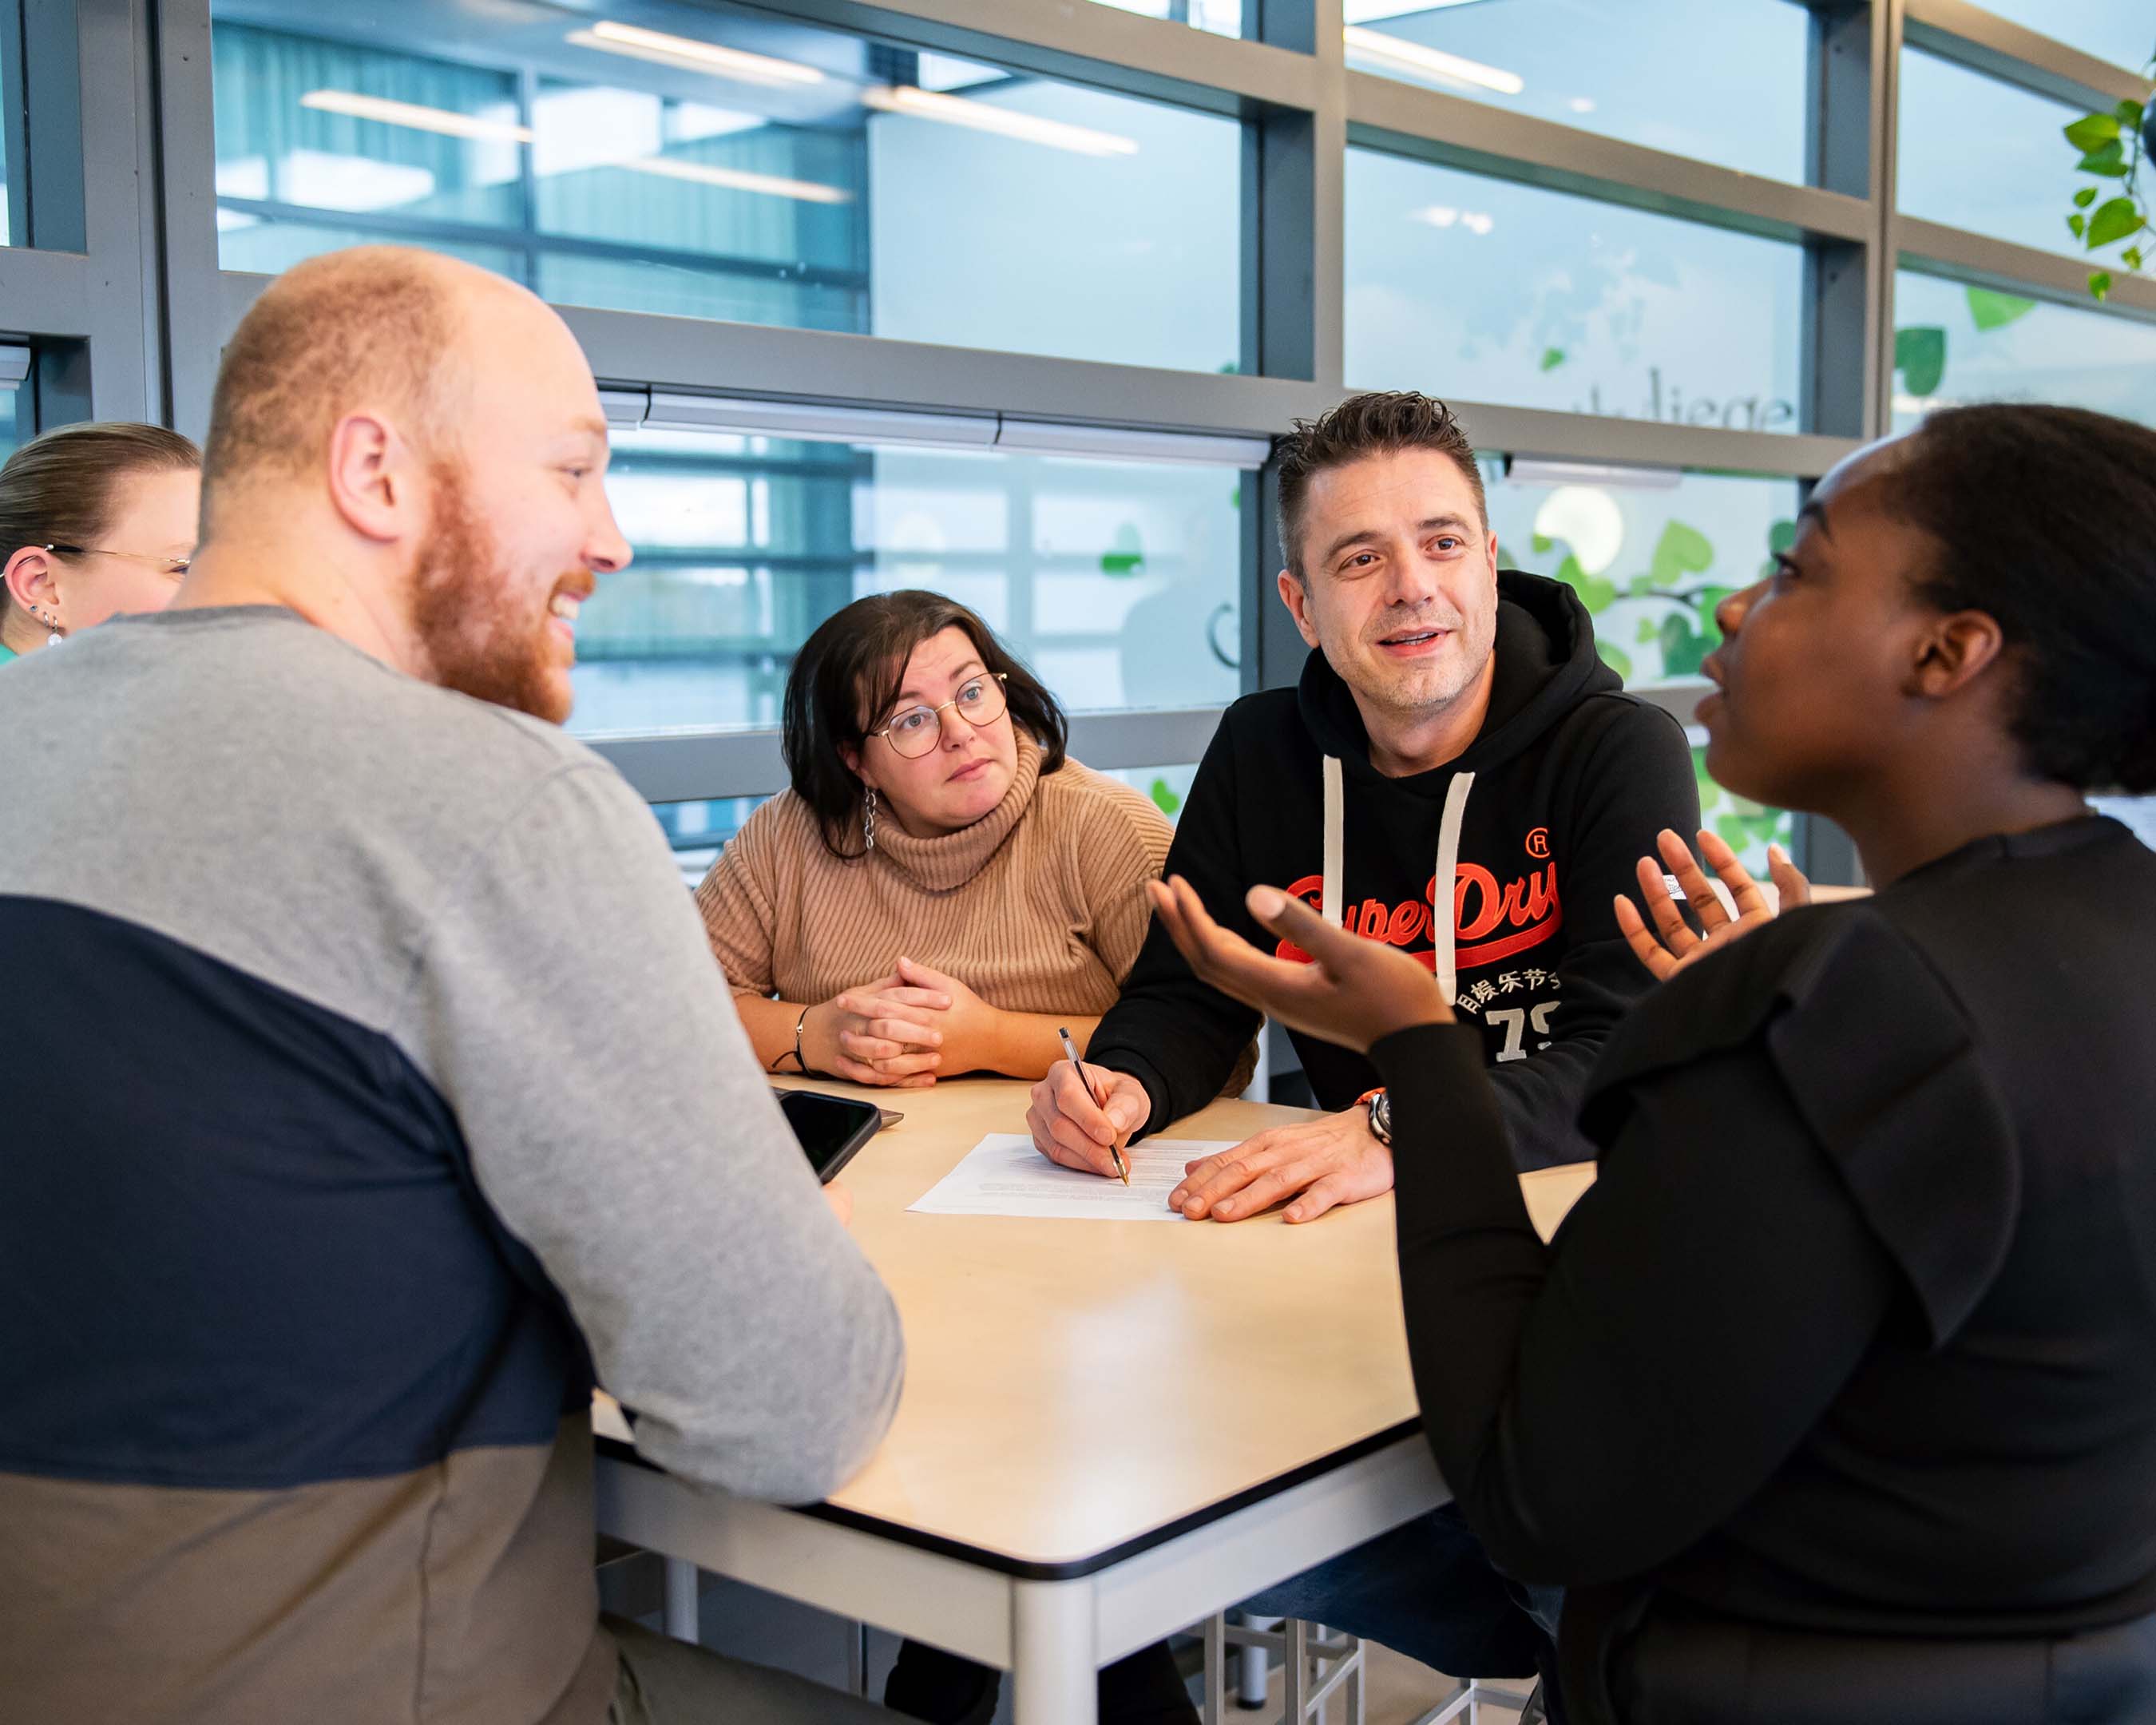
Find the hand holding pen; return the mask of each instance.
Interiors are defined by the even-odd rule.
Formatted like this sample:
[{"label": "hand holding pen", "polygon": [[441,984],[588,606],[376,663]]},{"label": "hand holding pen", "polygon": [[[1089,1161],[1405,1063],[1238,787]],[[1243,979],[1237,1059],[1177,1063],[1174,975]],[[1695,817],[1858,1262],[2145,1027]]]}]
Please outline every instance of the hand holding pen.
[{"label": "hand holding pen", "polygon": [[[1108,1100],[1094,1088],[1067,1029],[1059,1026],[1057,1033],[1063,1051],[1079,1081],[1097,1108],[1106,1114]],[[1123,1154],[1124,1136],[1118,1133],[1108,1147],[1116,1173],[1127,1187],[1131,1183],[1127,1164]]]}]

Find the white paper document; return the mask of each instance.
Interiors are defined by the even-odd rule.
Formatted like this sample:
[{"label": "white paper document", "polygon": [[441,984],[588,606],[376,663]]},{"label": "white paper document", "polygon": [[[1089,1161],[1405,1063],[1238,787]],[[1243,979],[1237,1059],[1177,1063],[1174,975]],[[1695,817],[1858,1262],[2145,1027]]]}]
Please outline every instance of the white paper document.
[{"label": "white paper document", "polygon": [[983,1139],[943,1179],[909,1207],[912,1212],[935,1214],[988,1215],[1049,1219],[1182,1221],[1181,1213],[1168,1209],[1168,1196],[1183,1177],[1187,1162],[1230,1147],[1235,1142],[1148,1138],[1125,1149],[1132,1183],[1059,1167],[1040,1153],[1026,1134],[990,1134]]}]

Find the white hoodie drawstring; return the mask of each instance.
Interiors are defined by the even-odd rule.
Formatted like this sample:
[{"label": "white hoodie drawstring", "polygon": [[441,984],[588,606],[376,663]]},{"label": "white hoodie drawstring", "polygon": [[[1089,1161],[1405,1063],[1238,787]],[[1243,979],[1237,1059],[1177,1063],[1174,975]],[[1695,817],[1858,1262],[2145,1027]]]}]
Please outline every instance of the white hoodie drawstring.
[{"label": "white hoodie drawstring", "polygon": [[[1435,979],[1447,1003],[1456,998],[1457,983],[1455,949],[1455,911],[1460,834],[1467,800],[1476,774],[1458,772],[1449,783],[1441,819],[1430,915]],[[1321,915],[1333,927],[1343,925],[1342,886],[1344,866],[1344,798],[1342,767],[1339,758],[1327,755],[1323,759],[1323,837]]]}]

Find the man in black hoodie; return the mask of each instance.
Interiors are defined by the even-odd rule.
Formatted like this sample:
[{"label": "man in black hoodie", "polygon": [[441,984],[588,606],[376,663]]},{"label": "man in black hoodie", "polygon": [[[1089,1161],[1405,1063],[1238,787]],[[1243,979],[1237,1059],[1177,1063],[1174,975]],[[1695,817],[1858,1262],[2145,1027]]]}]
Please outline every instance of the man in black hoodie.
[{"label": "man in black hoodie", "polygon": [[[1429,967],[1460,1013],[1478,1024],[1522,1170],[1589,1158],[1573,1114],[1596,1052],[1625,1008],[1652,985],[1617,928],[1611,906],[1665,827],[1688,834],[1698,826],[1697,788],[1681,726],[1667,713],[1628,694],[1597,653],[1588,613],[1568,585],[1497,567],[1479,468],[1463,432],[1443,403],[1407,393],[1355,396],[1283,439],[1279,451],[1283,599],[1312,648],[1296,689],[1262,691],[1232,704],[1199,767],[1168,860],[1224,925],[1294,957],[1247,916],[1242,896],[1255,884],[1279,885],[1354,932],[1405,948]],[[1061,1163],[1111,1175],[1109,1142],[1163,1127],[1217,1096],[1259,1024],[1259,1015],[1197,980],[1158,927],[1089,1046],[1086,1069],[1107,1104],[1101,1110],[1066,1062],[1035,1086],[1029,1122],[1039,1148]],[[1266,1132],[1198,1167],[1173,1200],[1189,1215],[1240,1219],[1288,1197],[1292,1222],[1391,1188],[1383,1106],[1365,1102],[1377,1075],[1360,1055],[1297,1034],[1293,1040],[1326,1120]],[[1449,882],[1445,914],[1433,914],[1440,879]]]},{"label": "man in black hoodie", "polygon": [[[1355,396],[1282,439],[1278,454],[1283,559],[1277,587],[1312,652],[1297,686],[1254,694],[1229,706],[1199,770],[1168,860],[1220,922],[1286,957],[1303,956],[1259,929],[1243,906],[1250,886],[1277,885],[1356,932],[1403,947],[1428,965],[1464,1020],[1478,1022],[1518,1166],[1526,1170],[1591,1156],[1573,1117],[1597,1051],[1628,1004],[1653,985],[1616,927],[1611,906],[1666,827],[1689,834],[1699,824],[1696,781],[1681,726],[1665,711],[1627,695],[1596,651],[1589,614],[1568,585],[1500,568],[1479,470],[1466,437],[1443,403],[1408,393]],[[1198,981],[1158,925],[1088,1049],[1086,1078],[1060,1062],[1034,1088],[1028,1121],[1038,1148],[1060,1164],[1111,1174],[1111,1144],[1165,1127],[1219,1095],[1260,1022],[1259,1014]],[[1286,1199],[1291,1223],[1392,1188],[1388,1113],[1374,1069],[1359,1055],[1297,1034],[1293,1039],[1325,1118],[1270,1131],[1193,1167],[1170,1200],[1189,1217],[1240,1220]],[[1387,1535],[1383,1568],[1404,1612],[1471,1614],[1473,1589],[1499,1601],[1487,1630],[1502,1629],[1504,1595],[1463,1527]],[[1373,1636],[1455,1672],[1504,1675],[1517,1649],[1469,1664],[1490,1635],[1394,1632]],[[1301,1614],[1356,1629],[1337,1607]],[[1358,1565],[1357,1552],[1301,1581]]]}]

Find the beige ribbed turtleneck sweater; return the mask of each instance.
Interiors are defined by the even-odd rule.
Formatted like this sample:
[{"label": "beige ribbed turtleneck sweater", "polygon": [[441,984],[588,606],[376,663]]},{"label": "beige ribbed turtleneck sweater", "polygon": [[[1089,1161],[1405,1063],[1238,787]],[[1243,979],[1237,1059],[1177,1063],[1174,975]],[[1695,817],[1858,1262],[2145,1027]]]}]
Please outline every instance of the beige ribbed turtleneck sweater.
[{"label": "beige ribbed turtleneck sweater", "polygon": [[1004,1011],[1096,1016],[1111,1006],[1138,952],[1150,916],[1142,883],[1160,875],[1173,830],[1147,797],[1074,761],[1043,778],[1038,747],[1021,732],[1017,770],[1005,798],[984,818],[953,834],[911,838],[887,817],[878,822],[874,851],[859,861],[841,861],[824,847],[811,810],[789,789],[757,808],[713,866],[696,894],[712,949],[735,992],[813,1004],[892,973],[901,955],[947,973]]}]

